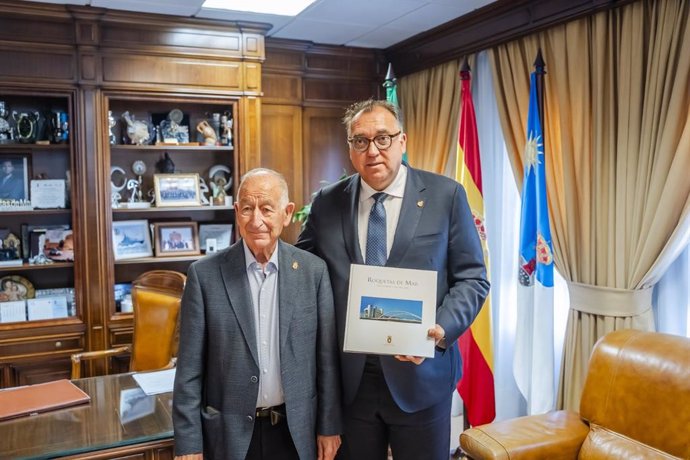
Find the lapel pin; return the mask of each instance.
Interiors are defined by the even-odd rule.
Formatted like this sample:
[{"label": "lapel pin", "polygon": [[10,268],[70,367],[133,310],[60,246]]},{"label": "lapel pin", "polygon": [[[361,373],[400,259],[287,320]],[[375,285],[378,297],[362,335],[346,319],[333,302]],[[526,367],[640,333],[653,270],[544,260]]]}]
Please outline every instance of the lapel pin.
[{"label": "lapel pin", "polygon": [[419,200],[417,203],[417,205],[420,209],[421,208],[424,206],[424,202],[423,200]]},{"label": "lapel pin", "polygon": [[293,261],[292,265],[292,269],[295,270],[297,270],[299,266],[299,265],[297,261]]}]

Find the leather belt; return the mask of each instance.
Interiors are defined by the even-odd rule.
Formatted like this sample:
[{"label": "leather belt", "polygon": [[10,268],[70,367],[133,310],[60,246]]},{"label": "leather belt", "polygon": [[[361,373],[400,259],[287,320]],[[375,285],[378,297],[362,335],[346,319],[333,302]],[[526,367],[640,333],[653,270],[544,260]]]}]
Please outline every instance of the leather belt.
[{"label": "leather belt", "polygon": [[271,425],[275,425],[279,423],[286,418],[285,404],[263,408],[256,408],[255,418],[266,418],[270,417]]}]

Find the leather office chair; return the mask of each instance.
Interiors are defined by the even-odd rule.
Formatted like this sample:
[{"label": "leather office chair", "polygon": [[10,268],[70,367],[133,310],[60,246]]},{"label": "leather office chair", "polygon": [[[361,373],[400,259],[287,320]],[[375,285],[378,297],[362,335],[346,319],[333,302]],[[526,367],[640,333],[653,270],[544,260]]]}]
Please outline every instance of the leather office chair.
[{"label": "leather office chair", "polygon": [[71,355],[72,367],[71,379],[76,379],[81,377],[81,361],[114,356],[131,352],[130,371],[143,371],[169,368],[173,366],[173,357],[177,355],[178,333],[178,321],[181,299],[186,281],[186,276],[178,272],[167,270],[153,270],[141,274],[132,284],[133,319],[134,318],[132,345],[106,350],[79,353]]},{"label": "leather office chair", "polygon": [[690,459],[690,339],[666,334],[631,330],[620,330],[608,334],[599,340],[593,351],[581,399],[579,414],[571,411],[558,411],[487,424],[469,429],[460,435],[461,448],[471,459],[626,459]]}]

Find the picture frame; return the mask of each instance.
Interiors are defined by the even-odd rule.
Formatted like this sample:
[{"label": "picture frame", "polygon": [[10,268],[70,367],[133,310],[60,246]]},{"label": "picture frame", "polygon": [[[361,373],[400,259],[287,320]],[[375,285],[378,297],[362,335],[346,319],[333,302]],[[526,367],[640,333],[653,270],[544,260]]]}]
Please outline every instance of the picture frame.
[{"label": "picture frame", "polygon": [[166,222],[154,223],[155,247],[155,256],[162,257],[192,255],[200,255],[198,231],[198,224],[194,222],[185,221],[187,222]]},{"label": "picture frame", "polygon": [[0,155],[0,201],[7,200],[30,200],[29,190],[30,178],[29,163],[29,155],[20,154],[4,155]]},{"label": "picture frame", "polygon": [[200,248],[202,252],[208,251],[207,244],[207,240],[216,240],[215,250],[218,251],[229,247],[232,242],[233,224],[199,224],[199,238]]},{"label": "picture frame", "polygon": [[201,200],[199,180],[199,173],[192,174],[154,174],[155,205],[158,207],[201,206]]},{"label": "picture frame", "polygon": [[153,254],[148,220],[143,220],[136,220],[114,221],[112,225],[112,241],[115,261],[121,260],[146,257],[151,257]]}]

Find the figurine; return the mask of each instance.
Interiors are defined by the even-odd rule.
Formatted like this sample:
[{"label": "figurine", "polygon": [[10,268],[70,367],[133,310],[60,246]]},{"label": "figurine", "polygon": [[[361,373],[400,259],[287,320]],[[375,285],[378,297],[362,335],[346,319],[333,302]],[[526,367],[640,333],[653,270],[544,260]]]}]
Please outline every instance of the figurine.
[{"label": "figurine", "polygon": [[230,116],[225,112],[221,117],[221,145],[228,146],[232,148],[232,133],[233,119],[228,117]]},{"label": "figurine", "polygon": [[116,125],[116,121],[112,113],[109,109],[108,114],[108,120],[109,144],[114,146],[117,142],[116,137],[113,130],[114,129]]},{"label": "figurine", "polygon": [[159,173],[172,174],[175,172],[175,165],[169,156],[168,152],[164,152],[164,155],[155,165]]},{"label": "figurine", "polygon": [[122,117],[127,124],[127,135],[130,139],[132,144],[141,145],[148,143],[151,134],[150,133],[149,127],[144,121],[136,120],[127,111],[122,114]]},{"label": "figurine", "polygon": [[213,195],[212,204],[216,206],[225,206],[226,191],[225,193],[226,180],[224,176],[219,175],[213,178],[215,179],[210,183],[213,191]]},{"label": "figurine", "polygon": [[8,143],[12,138],[12,131],[8,121],[7,121],[9,114],[6,109],[4,101],[0,101],[0,143]]},{"label": "figurine", "polygon": [[216,131],[214,129],[206,120],[201,120],[197,125],[197,131],[203,135],[204,139],[204,144],[208,146],[212,146],[216,145],[217,141]]}]

